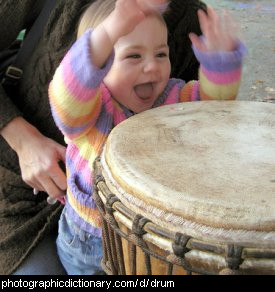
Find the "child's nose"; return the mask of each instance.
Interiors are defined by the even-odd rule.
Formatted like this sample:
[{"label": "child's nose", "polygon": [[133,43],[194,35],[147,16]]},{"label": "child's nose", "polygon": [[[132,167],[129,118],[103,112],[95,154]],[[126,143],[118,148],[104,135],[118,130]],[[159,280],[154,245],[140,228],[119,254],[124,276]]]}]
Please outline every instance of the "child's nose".
[{"label": "child's nose", "polygon": [[158,64],[156,60],[152,59],[153,60],[146,61],[145,65],[144,66],[144,73],[158,72],[156,71],[158,71]]}]

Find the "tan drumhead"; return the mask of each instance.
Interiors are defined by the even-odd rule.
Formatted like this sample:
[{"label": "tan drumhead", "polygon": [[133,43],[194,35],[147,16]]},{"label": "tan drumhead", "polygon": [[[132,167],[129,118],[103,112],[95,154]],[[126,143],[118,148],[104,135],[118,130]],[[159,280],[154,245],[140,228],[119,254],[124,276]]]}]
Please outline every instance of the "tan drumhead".
[{"label": "tan drumhead", "polygon": [[148,218],[163,227],[199,238],[218,241],[247,242],[255,240],[260,241],[264,245],[275,245],[275,105],[266,103],[241,101],[211,101],[186,103],[164,106],[137,115],[120,124],[113,130],[108,138],[102,157],[103,172],[108,186],[126,206]]}]

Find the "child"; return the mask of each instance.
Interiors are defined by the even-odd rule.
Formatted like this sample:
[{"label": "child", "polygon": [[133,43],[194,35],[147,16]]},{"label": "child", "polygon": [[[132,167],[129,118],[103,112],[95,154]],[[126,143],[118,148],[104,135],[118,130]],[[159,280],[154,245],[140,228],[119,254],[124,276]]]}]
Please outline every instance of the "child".
[{"label": "child", "polygon": [[[68,274],[96,274],[101,270],[100,261],[102,256],[101,235],[101,221],[93,197],[92,167],[95,159],[100,153],[110,131],[122,121],[133,115],[158,106],[187,101],[219,99],[235,99],[240,84],[242,56],[245,50],[243,46],[226,26],[227,21],[223,26],[220,19],[212,8],[208,8],[208,16],[200,10],[199,17],[204,38],[200,38],[194,34],[190,35],[196,55],[201,64],[200,73],[200,81],[185,82],[177,79],[169,79],[170,73],[169,50],[167,43],[167,29],[162,17],[158,12],[167,1],[155,0],[99,0],[86,10],[79,27],[79,38],[66,55],[56,72],[49,89],[50,101],[53,115],[57,124],[64,134],[68,145],[66,157],[68,185],[66,203],[59,224],[59,235],[57,241],[59,256]],[[161,4],[156,7],[152,4]]]}]

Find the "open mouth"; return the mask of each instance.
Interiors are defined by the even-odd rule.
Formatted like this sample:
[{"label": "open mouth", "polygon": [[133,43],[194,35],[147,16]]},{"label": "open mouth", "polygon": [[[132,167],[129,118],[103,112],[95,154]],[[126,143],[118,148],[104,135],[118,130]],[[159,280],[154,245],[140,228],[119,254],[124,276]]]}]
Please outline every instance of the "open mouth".
[{"label": "open mouth", "polygon": [[146,101],[150,99],[153,95],[154,91],[154,84],[151,82],[147,82],[149,83],[145,83],[134,86],[134,90],[136,94],[141,100]]}]

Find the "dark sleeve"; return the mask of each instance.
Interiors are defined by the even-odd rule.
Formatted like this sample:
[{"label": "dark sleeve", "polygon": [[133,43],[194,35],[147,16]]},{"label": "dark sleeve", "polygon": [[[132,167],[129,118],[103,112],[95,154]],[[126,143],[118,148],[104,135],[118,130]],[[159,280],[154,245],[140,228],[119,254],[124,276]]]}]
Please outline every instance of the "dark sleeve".
[{"label": "dark sleeve", "polygon": [[[39,7],[37,0],[26,0],[22,1],[14,0],[0,0],[0,51],[1,51],[9,47],[16,38],[20,31],[26,28],[31,25],[38,14],[41,7]],[[20,115],[20,112],[6,94],[1,84],[0,85],[0,131],[7,124],[15,117]]]}]

